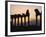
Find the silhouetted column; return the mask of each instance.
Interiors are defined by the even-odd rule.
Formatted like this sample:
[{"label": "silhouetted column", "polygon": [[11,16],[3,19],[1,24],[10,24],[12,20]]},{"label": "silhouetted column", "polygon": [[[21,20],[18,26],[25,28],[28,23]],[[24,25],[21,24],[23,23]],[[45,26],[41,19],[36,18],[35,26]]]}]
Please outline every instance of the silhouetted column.
[{"label": "silhouetted column", "polygon": [[18,27],[19,25],[19,16],[18,18]]},{"label": "silhouetted column", "polygon": [[29,21],[29,15],[28,18],[28,26],[30,26]]},{"label": "silhouetted column", "polygon": [[37,24],[37,14],[36,16],[36,26]]},{"label": "silhouetted column", "polygon": [[16,16],[15,18],[15,27],[16,25]]},{"label": "silhouetted column", "polygon": [[26,26],[26,16],[24,16],[24,26]]},{"label": "silhouetted column", "polygon": [[42,18],[40,14],[40,29],[42,24]]},{"label": "silhouetted column", "polygon": [[22,15],[21,18],[21,26],[23,26],[22,19]]},{"label": "silhouetted column", "polygon": [[40,25],[41,25],[42,19],[41,18],[42,18],[40,14]]}]

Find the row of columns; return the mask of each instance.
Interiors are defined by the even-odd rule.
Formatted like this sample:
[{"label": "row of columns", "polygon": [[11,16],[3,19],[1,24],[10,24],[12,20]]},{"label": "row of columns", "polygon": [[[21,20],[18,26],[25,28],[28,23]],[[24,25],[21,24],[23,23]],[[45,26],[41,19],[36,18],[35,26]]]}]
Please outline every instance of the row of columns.
[{"label": "row of columns", "polygon": [[[36,14],[36,27],[38,23],[38,16]],[[42,19],[41,15],[39,15],[40,17],[40,22],[39,20],[40,24],[40,26],[42,21],[41,17]]]},{"label": "row of columns", "polygon": [[[13,15],[11,17],[11,23],[13,26],[26,26],[30,25],[29,20],[29,16],[25,16],[15,17],[17,16]],[[38,25],[38,20],[36,15],[36,25]],[[28,21],[26,25],[26,17],[28,17]],[[41,24],[41,14],[40,16],[40,26]],[[19,23],[20,22],[19,18],[21,18],[21,23]],[[16,24],[16,19],[18,19],[18,22],[17,20],[18,24],[17,22]],[[24,25],[23,22],[23,18],[24,17]],[[13,21],[14,19],[14,23]],[[19,24],[20,24],[21,25],[19,25]]]},{"label": "row of columns", "polygon": [[[15,17],[15,15],[12,15],[11,18],[11,24],[14,26],[27,26],[29,25],[29,16],[25,15],[26,16]],[[28,17],[28,20],[27,25],[26,24],[26,17]],[[21,24],[19,22],[19,18],[21,18]],[[16,19],[18,19],[18,22],[17,20],[18,23],[16,23]],[[24,25],[23,24],[23,17],[24,19]],[[14,18],[14,23],[13,21]],[[20,24],[20,25],[19,25],[19,24]]]}]

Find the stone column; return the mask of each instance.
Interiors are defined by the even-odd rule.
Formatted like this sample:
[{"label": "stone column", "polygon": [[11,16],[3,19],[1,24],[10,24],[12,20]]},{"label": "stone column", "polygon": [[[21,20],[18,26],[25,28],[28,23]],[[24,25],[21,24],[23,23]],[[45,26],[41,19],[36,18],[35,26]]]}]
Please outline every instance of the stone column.
[{"label": "stone column", "polygon": [[15,23],[14,21],[16,27],[16,16],[15,18]]},{"label": "stone column", "polygon": [[26,26],[26,16],[24,16],[24,26]]},{"label": "stone column", "polygon": [[42,22],[42,16],[40,14],[40,28],[41,30]]},{"label": "stone column", "polygon": [[11,25],[13,25],[13,16],[11,14]]},{"label": "stone column", "polygon": [[37,18],[37,14],[36,17],[36,27],[37,25],[37,21],[38,23]]},{"label": "stone column", "polygon": [[28,26],[30,26],[29,21],[29,15],[28,18]]},{"label": "stone column", "polygon": [[22,21],[22,15],[21,18],[21,26],[23,26]]},{"label": "stone column", "polygon": [[19,15],[18,17],[18,27],[19,25]]}]

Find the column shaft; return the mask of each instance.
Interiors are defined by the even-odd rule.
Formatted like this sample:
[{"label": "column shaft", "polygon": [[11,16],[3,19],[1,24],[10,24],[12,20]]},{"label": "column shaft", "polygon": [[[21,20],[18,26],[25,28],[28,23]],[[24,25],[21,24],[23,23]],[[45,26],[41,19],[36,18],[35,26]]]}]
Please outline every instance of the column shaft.
[{"label": "column shaft", "polygon": [[18,18],[18,27],[19,25],[19,16]]},{"label": "column shaft", "polygon": [[15,27],[16,25],[16,16],[15,18]]},{"label": "column shaft", "polygon": [[37,18],[37,14],[36,17],[36,27],[37,25],[37,21],[38,23]]},{"label": "column shaft", "polygon": [[24,26],[26,26],[26,17],[24,17]]},{"label": "column shaft", "polygon": [[29,15],[28,17],[28,27],[29,25]]},{"label": "column shaft", "polygon": [[23,26],[22,19],[22,15],[21,18],[21,26]]}]

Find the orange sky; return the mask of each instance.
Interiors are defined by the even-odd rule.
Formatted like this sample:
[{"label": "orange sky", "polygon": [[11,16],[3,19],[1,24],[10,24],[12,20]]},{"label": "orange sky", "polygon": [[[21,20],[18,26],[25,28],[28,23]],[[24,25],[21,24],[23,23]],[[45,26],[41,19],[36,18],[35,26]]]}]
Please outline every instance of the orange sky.
[{"label": "orange sky", "polygon": [[[10,15],[19,14],[23,15],[21,14],[24,13],[25,14],[27,9],[29,9],[30,17],[30,21],[37,18],[34,16],[36,15],[34,9],[37,9],[35,8],[39,9],[40,13],[42,8],[41,6],[37,6],[25,5],[15,5],[11,4],[10,7]],[[39,20],[39,17],[38,18]]]}]

